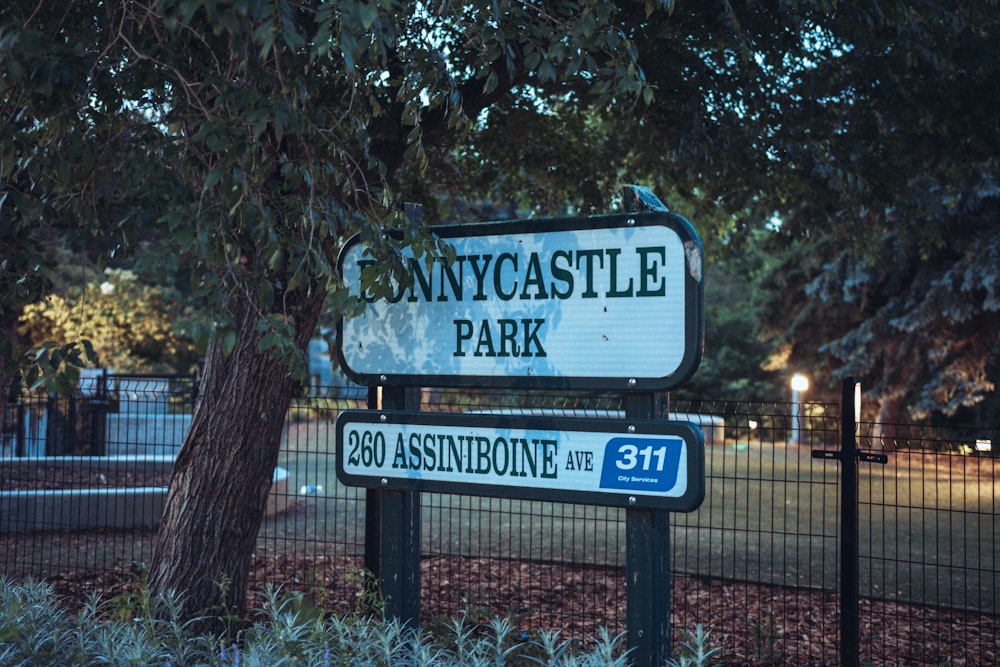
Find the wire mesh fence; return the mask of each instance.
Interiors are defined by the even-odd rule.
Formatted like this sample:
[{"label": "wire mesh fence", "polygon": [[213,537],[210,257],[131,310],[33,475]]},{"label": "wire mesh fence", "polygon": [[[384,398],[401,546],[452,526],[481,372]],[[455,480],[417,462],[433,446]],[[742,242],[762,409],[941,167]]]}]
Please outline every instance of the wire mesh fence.
[{"label": "wire mesh fence", "polygon": [[996,664],[998,656],[997,622],[1000,569],[1000,531],[997,527],[1000,462],[992,447],[1000,432],[899,424],[862,423],[859,440],[871,448],[889,452],[889,465],[871,465],[861,470],[859,513],[860,596],[865,600],[861,610],[862,660],[872,660],[879,654],[908,655],[927,640],[917,619],[933,619],[950,626],[946,638],[955,653],[977,656],[978,664]]},{"label": "wire mesh fence", "polygon": [[[721,401],[673,401],[668,408],[673,418],[698,420],[706,437],[706,499],[697,512],[671,514],[672,622],[679,629],[704,624],[726,648],[726,659],[737,664],[834,664],[838,662],[839,488],[837,461],[812,459],[812,450],[837,447],[841,407],[835,403],[737,403]],[[933,664],[964,659],[966,664],[993,664],[998,653],[997,460],[992,448],[996,433],[957,433],[923,427],[862,425],[860,447],[890,446],[890,465],[861,468],[860,538],[863,661],[894,664]],[[156,460],[171,460],[190,419],[194,382],[140,384],[109,379],[102,403],[84,392],[72,398],[23,397],[9,405],[3,435],[0,574],[57,578],[88,569],[106,584],[111,570],[133,578],[149,560],[165,477],[151,477]],[[424,492],[421,571],[422,613],[428,622],[440,614],[512,615],[523,629],[560,628],[574,637],[593,633],[601,626],[622,630],[625,617],[625,509]],[[366,490],[343,486],[337,479],[334,419],[344,409],[364,409],[367,396],[357,388],[309,391],[295,400],[288,416],[269,512],[260,529],[252,569],[253,586],[269,582],[305,591],[331,606],[350,609],[363,598]],[[424,390],[421,396],[422,411],[621,418],[622,397],[611,395]],[[80,496],[58,507],[54,498],[72,489],[115,500],[88,511]],[[956,637],[947,656],[926,652],[926,633]],[[31,509],[19,509],[33,493],[42,493]],[[95,441],[103,443],[103,456],[91,456]],[[86,528],[90,513],[101,520]]]}]

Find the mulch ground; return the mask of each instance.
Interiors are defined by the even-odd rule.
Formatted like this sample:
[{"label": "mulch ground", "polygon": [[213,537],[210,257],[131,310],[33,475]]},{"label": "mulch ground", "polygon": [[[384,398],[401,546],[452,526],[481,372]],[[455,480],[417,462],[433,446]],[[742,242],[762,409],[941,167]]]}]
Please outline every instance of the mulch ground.
[{"label": "mulch ground", "polygon": [[118,469],[110,467],[92,466],[61,466],[41,464],[29,466],[20,466],[6,465],[0,460],[0,491],[28,491],[66,489],[123,487],[166,487],[170,480],[170,472],[157,472],[139,469]]},{"label": "mulch ground", "polygon": [[[433,625],[440,619],[463,613],[479,623],[499,615],[510,615],[526,637],[536,636],[539,628],[562,629],[562,637],[585,641],[603,626],[620,633],[625,617],[624,572],[611,568],[587,568],[475,558],[433,557],[422,560],[422,623]],[[700,623],[712,631],[712,642],[723,647],[718,664],[758,666],[774,665],[821,666],[840,664],[838,644],[839,608],[837,596],[824,592],[675,576],[672,583],[671,608],[674,644],[685,638],[682,631]],[[1000,664],[1000,618],[889,602],[863,600],[860,613],[860,663],[889,666],[991,666]],[[282,590],[300,590],[321,606],[346,612],[366,610],[361,583],[362,559],[348,556],[283,557],[254,558],[251,581],[281,583]],[[110,571],[75,571],[49,578],[57,594],[71,608],[95,591],[108,599],[133,591],[139,578],[136,569],[126,568]],[[248,605],[259,609],[265,602],[259,588],[251,588]]]}]

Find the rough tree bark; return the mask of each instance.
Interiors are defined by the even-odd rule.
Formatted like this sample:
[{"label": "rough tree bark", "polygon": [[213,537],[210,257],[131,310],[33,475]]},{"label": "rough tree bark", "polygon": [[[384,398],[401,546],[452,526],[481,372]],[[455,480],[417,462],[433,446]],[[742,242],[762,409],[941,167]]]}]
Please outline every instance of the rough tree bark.
[{"label": "rough tree bark", "polygon": [[[245,607],[250,559],[265,510],[288,406],[296,384],[285,362],[258,351],[260,313],[242,294],[231,302],[238,342],[228,356],[217,339],[209,345],[202,381],[192,423],[175,464],[150,570],[149,583],[153,595],[173,590],[183,595],[184,614],[189,618],[205,614],[214,619],[223,611],[241,614]],[[283,302],[285,314],[294,318],[295,343],[304,351],[323,307],[324,290],[291,293]]]}]

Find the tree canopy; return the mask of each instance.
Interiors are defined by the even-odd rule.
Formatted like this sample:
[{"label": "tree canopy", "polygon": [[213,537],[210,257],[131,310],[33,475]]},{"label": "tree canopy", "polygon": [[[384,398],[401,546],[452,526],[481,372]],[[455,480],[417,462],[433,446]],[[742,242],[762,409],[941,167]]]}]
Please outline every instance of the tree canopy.
[{"label": "tree canopy", "polygon": [[[671,14],[631,15],[628,24],[655,104],[623,107],[610,115],[556,100],[540,114],[537,104],[490,110],[489,125],[473,136],[435,183],[464,182],[494,201],[595,212],[612,197],[617,181],[626,176],[647,183],[698,225],[713,265],[755,267],[742,278],[755,284],[745,314],[757,325],[752,330],[770,345],[774,365],[813,369],[831,390],[836,378],[854,374],[885,408],[885,419],[954,413],[958,407],[975,403],[994,390],[998,314],[996,256],[1000,134],[997,33],[1000,10],[995,2],[949,4],[917,1],[866,4],[818,2],[678,3]],[[585,147],[593,161],[561,158],[572,147]],[[742,261],[746,253],[768,257],[763,263]],[[723,350],[706,347],[706,362]],[[708,303],[709,323],[719,313]]]},{"label": "tree canopy", "polygon": [[992,110],[1000,100],[997,38],[1000,10],[995,3],[966,3],[945,7],[930,3],[906,3],[898,6],[840,7],[829,23],[830,34],[841,35],[841,53],[827,65],[804,71],[802,102],[781,132],[812,152],[789,152],[791,167],[781,181],[789,205],[778,209],[784,222],[772,245],[773,263],[759,285],[760,299],[795,323],[783,331],[770,327],[771,336],[785,344],[799,361],[861,378],[881,404],[881,420],[954,413],[961,406],[974,404],[994,389],[1000,307],[996,258],[1000,245],[998,167],[1000,120]]},{"label": "tree canopy", "polygon": [[[193,614],[218,604],[241,609],[249,559],[269,488],[289,397],[305,371],[304,350],[325,305],[348,314],[360,306],[347,295],[334,266],[337,253],[346,236],[361,231],[377,261],[369,291],[405,278],[388,226],[402,229],[401,243],[418,255],[439,251],[433,237],[401,213],[395,185],[403,168],[419,174],[432,150],[443,155],[473,128],[487,108],[538,99],[542,89],[561,93],[575,86],[582,103],[603,108],[649,97],[633,44],[619,24],[619,6],[605,1],[496,4],[492,2],[440,3],[285,0],[156,0],[150,3],[83,1],[54,9],[33,0],[13,0],[0,11],[0,53],[4,69],[0,122],[4,233],[23,244],[36,237],[35,229],[59,227],[119,237],[118,259],[152,231],[164,268],[189,265],[191,293],[211,315],[198,334],[208,340],[199,404],[174,471],[150,577],[154,590],[181,589]],[[19,287],[3,294],[10,312],[31,298],[32,260],[6,258]]]}]

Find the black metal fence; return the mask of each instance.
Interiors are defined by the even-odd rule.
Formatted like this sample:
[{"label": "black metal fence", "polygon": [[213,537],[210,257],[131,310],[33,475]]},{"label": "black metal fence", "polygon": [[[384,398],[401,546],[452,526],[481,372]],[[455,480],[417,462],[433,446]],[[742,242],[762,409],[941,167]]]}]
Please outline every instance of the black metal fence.
[{"label": "black metal fence", "polygon": [[[799,406],[775,402],[674,401],[669,408],[678,418],[699,420],[706,435],[707,498],[698,512],[671,515],[672,619],[676,629],[704,624],[725,649],[723,660],[730,664],[828,665],[841,662],[841,543],[857,532],[860,605],[856,642],[861,663],[913,665],[947,664],[987,665],[1000,663],[998,546],[996,433],[967,433],[902,425],[861,424],[859,443],[865,450],[888,445],[888,465],[859,464],[858,527],[842,526],[840,461],[813,458],[812,451],[838,448],[842,410],[838,402],[812,402]],[[24,396],[9,405],[5,420],[0,498],[0,574],[45,577],[77,593],[83,584],[105,589],[134,577],[148,560],[169,462],[190,419],[194,383],[158,379],[143,387],[135,379],[111,377],[100,403],[83,393],[67,400]],[[621,631],[625,617],[625,511],[615,508],[443,494],[422,494],[422,619],[464,612],[478,617],[510,613],[525,631],[559,627],[572,636],[585,636],[603,625]],[[365,545],[365,490],[343,487],[335,477],[334,417],[343,409],[366,407],[359,392],[314,390],[296,401],[289,415],[269,512],[260,530],[253,572],[254,586],[270,581],[302,590],[334,607],[349,608],[361,604]],[[619,396],[423,390],[420,409],[617,417],[623,408]],[[49,444],[50,422],[57,418],[80,434],[73,448]],[[92,457],[95,441],[102,442],[102,456]]]}]

